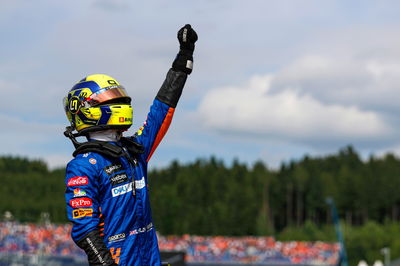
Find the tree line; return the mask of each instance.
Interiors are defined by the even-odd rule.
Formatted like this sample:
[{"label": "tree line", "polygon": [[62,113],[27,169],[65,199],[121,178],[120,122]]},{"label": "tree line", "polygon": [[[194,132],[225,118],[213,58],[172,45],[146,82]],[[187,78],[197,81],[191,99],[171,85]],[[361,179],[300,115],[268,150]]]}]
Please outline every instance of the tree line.
[{"label": "tree line", "polygon": [[359,226],[371,220],[381,224],[387,221],[398,222],[400,218],[400,160],[390,153],[381,158],[370,157],[367,161],[363,161],[354,149],[349,146],[330,156],[312,158],[307,156],[300,160],[282,164],[278,170],[270,170],[261,162],[257,162],[251,167],[236,161],[228,167],[220,160],[212,158],[184,165],[174,162],[168,168],[151,171],[150,177],[154,214],[161,230],[170,233],[253,235],[279,232],[288,227],[304,225],[307,220],[319,225],[332,223],[331,211],[326,202],[327,197],[334,198],[340,218],[350,225]]}]

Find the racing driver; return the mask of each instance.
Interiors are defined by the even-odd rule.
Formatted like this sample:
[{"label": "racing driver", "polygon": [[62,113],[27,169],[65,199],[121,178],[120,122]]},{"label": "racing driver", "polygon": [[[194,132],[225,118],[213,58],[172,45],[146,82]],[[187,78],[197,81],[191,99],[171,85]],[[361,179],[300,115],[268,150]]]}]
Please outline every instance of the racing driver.
[{"label": "racing driver", "polygon": [[[76,149],[66,169],[66,199],[68,219],[73,223],[71,236],[75,243],[87,253],[89,265],[123,265],[136,266],[161,265],[156,233],[152,220],[147,183],[147,165],[153,153],[168,129],[188,75],[192,71],[193,53],[197,39],[197,33],[187,24],[179,30],[177,35],[180,45],[180,49],[165,79],[154,100],[145,123],[133,136],[124,138],[123,134],[132,124],[133,113],[130,98],[123,87],[114,79],[106,75],[89,75],[78,82],[68,93],[64,100],[64,107],[71,125],[67,127],[64,133],[73,143]],[[79,142],[76,137],[83,136],[87,138],[87,142]]]}]

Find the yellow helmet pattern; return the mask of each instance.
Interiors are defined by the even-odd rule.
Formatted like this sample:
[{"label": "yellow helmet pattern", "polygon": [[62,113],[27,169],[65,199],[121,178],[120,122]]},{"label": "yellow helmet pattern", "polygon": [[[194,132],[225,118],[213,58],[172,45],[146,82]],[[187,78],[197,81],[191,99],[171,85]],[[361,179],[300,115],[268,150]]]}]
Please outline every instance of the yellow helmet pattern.
[{"label": "yellow helmet pattern", "polygon": [[109,129],[115,129],[126,130],[132,125],[133,119],[133,110],[131,104],[131,99],[127,94],[125,90],[116,80],[109,76],[100,74],[90,75],[79,81],[68,93],[64,100],[64,106],[67,117],[70,122],[72,127],[78,131],[79,135],[84,135],[88,132]]}]

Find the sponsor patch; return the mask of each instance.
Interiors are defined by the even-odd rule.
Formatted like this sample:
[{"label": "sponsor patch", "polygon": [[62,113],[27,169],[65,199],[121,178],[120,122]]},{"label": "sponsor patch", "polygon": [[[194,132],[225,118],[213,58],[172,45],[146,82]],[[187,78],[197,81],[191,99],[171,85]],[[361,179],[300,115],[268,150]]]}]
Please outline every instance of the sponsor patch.
[{"label": "sponsor patch", "polygon": [[129,234],[130,235],[134,235],[150,231],[153,229],[153,224],[151,223],[150,222],[147,226],[138,228],[136,229],[131,230]]},{"label": "sponsor patch", "polygon": [[75,176],[77,177],[73,177],[68,180],[67,185],[67,186],[71,186],[86,185],[88,184],[88,178],[87,176],[81,177],[83,176]]},{"label": "sponsor patch", "polygon": [[122,170],[122,165],[120,164],[112,164],[114,165],[109,165],[105,167],[104,166],[104,170],[108,175],[112,175],[112,174],[117,172],[121,170]]},{"label": "sponsor patch", "polygon": [[72,212],[73,219],[75,219],[88,216],[92,216],[93,212],[93,209],[74,209]]},{"label": "sponsor patch", "polygon": [[132,187],[133,183],[131,182],[117,187],[112,188],[112,196],[115,197],[126,193],[132,191]]},{"label": "sponsor patch", "polygon": [[145,187],[145,180],[143,176],[141,180],[135,180],[135,188],[137,189],[141,189]]},{"label": "sponsor patch", "polygon": [[110,176],[110,181],[112,185],[113,186],[121,184],[126,182],[129,181],[128,176],[127,177],[126,173],[120,173],[122,174],[117,174],[111,177]]},{"label": "sponsor patch", "polygon": [[119,117],[119,122],[123,123],[124,122],[132,122],[132,118]]},{"label": "sponsor patch", "polygon": [[110,243],[122,241],[125,239],[125,233],[120,233],[122,234],[118,234],[108,237],[108,242]]},{"label": "sponsor patch", "polygon": [[70,204],[73,208],[84,207],[88,207],[92,206],[92,200],[90,198],[84,197],[83,198],[79,198],[70,200]]},{"label": "sponsor patch", "polygon": [[93,165],[97,163],[96,159],[92,158],[90,158],[89,161],[92,165],[93,163]]},{"label": "sponsor patch", "polygon": [[74,196],[75,197],[79,197],[86,196],[86,191],[78,187],[73,190]]}]

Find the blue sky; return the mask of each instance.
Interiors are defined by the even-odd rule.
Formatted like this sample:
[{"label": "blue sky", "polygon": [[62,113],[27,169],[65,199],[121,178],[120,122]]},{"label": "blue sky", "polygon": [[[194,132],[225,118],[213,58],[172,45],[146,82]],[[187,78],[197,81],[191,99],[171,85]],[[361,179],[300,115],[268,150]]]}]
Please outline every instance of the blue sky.
[{"label": "blue sky", "polygon": [[84,76],[96,73],[108,74],[124,85],[133,99],[134,113],[134,125],[129,133],[133,133],[143,122],[150,105],[160,86],[178,50],[176,31],[186,23],[191,23],[200,36],[196,48],[193,74],[189,78],[168,134],[153,157],[151,166],[163,167],[175,159],[184,162],[213,155],[230,163],[234,157],[250,164],[260,159],[273,168],[282,162],[300,158],[306,154],[318,156],[333,153],[350,143],[366,158],[371,154],[379,156],[388,152],[400,154],[399,127],[400,42],[398,13],[400,1],[287,1],[241,1],[237,0],[163,1],[92,0],[52,1],[2,0],[0,4],[0,115],[0,154],[44,159],[52,167],[62,166],[71,159],[72,144],[61,134],[68,123],[62,108],[62,99],[73,85]]}]

